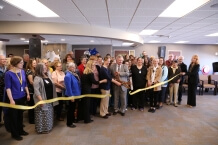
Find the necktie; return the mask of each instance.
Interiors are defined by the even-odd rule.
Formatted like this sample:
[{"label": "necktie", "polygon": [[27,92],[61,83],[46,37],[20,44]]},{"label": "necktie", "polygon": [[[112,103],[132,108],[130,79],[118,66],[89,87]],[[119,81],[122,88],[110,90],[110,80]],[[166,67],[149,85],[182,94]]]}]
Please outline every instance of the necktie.
[{"label": "necktie", "polygon": [[120,72],[120,65],[118,65],[118,72]]}]

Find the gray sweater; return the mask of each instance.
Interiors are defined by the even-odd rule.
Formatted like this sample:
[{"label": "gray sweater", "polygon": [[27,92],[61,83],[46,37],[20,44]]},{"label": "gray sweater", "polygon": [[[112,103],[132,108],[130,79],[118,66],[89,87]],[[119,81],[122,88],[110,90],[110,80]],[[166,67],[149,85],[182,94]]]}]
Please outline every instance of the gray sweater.
[{"label": "gray sweater", "polygon": [[[37,76],[34,78],[33,86],[34,88],[34,93],[33,97],[35,104],[39,102],[39,100],[37,96],[41,96],[42,98],[42,100],[47,100],[46,93],[43,80],[41,77]],[[56,98],[57,96],[56,89],[55,91],[55,86],[53,83],[53,98]],[[47,104],[44,104],[42,109],[45,110],[47,110]],[[53,102],[53,106],[59,105],[58,104],[57,100],[56,102]],[[51,81],[53,80],[49,77],[49,78]]]}]

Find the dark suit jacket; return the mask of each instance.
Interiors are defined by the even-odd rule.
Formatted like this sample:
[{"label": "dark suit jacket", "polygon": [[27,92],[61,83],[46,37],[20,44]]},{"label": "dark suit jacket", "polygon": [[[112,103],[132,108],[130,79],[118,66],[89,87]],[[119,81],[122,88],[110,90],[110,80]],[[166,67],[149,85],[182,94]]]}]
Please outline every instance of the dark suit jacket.
[{"label": "dark suit jacket", "polygon": [[[168,70],[168,79],[171,79],[172,78],[181,72],[181,71],[180,67],[177,68],[174,74],[172,67],[169,67]],[[174,78],[174,79],[169,82],[170,83],[177,83],[177,79],[178,81],[180,79],[180,75]]]},{"label": "dark suit jacket", "polygon": [[191,71],[190,70],[191,65],[190,63],[189,68],[187,73],[188,77],[188,84],[192,85],[191,84],[197,85],[199,82],[199,73],[198,73],[200,69],[200,65],[198,64],[194,65]]},{"label": "dark suit jacket", "polygon": [[[187,73],[187,65],[182,62],[182,63],[177,66],[180,66],[181,70],[181,72],[183,72]],[[181,76],[180,84],[183,84],[184,80],[184,76]]]},{"label": "dark suit jacket", "polygon": [[[123,81],[127,82],[128,81],[129,71],[128,66],[124,64],[121,64],[120,71],[120,80]],[[115,78],[115,72],[117,72],[117,64],[115,63],[110,66],[110,70],[112,74],[112,77]],[[121,87],[123,91],[126,91],[128,89],[122,85]]]}]

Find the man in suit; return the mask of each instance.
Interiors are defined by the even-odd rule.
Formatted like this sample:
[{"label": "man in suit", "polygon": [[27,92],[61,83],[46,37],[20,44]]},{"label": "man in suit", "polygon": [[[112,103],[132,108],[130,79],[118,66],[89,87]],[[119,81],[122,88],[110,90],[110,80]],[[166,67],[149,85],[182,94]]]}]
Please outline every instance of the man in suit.
[{"label": "man in suit", "polygon": [[168,61],[167,59],[165,63],[168,68],[171,67],[172,63],[174,59],[174,55],[173,54],[169,54],[169,58]]},{"label": "man in suit", "polygon": [[[124,116],[125,116],[126,104],[126,100],[127,88],[122,85],[123,86],[118,86],[115,84],[113,84],[114,94],[114,111],[113,115],[116,115],[120,110],[121,115]],[[123,62],[123,57],[122,55],[118,55],[116,58],[116,63],[112,64],[110,68],[111,74],[112,72],[112,77],[117,80],[119,80],[123,82],[127,82],[128,81],[127,79],[129,75],[128,65],[122,64]],[[119,109],[119,106],[119,99],[121,105]]]},{"label": "man in suit", "polygon": [[[4,88],[4,75],[6,71],[6,65],[5,67],[6,63],[6,59],[5,56],[1,55],[0,56],[0,102],[3,102]],[[3,122],[2,119],[2,108],[0,105],[0,126],[1,126]]]},{"label": "man in suit", "polygon": [[[182,75],[181,78],[179,85],[178,96],[178,104],[181,105],[182,97],[182,86],[184,82],[184,75]],[[187,65],[183,63],[184,57],[183,56],[179,56],[178,59],[178,64],[179,62],[178,66],[180,66],[181,72],[186,73],[187,73]]]}]

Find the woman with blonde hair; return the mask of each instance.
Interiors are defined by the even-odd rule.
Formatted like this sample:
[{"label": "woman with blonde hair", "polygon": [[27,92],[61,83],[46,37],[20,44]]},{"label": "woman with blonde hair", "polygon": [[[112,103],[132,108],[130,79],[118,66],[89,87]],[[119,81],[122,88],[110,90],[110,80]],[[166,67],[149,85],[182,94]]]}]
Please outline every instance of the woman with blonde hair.
[{"label": "woman with blonde hair", "polygon": [[[90,56],[89,60],[92,60],[94,64],[94,70],[93,68],[94,77],[96,81],[99,81],[100,67],[101,66],[97,65],[97,63],[98,57],[94,55]],[[98,98],[91,98],[90,101],[90,114],[94,116],[95,116],[97,111],[97,107],[100,101],[100,99]],[[96,86],[96,84],[92,84],[91,89],[91,94],[101,94],[98,83]]]},{"label": "woman with blonde hair", "polygon": [[198,55],[193,55],[191,61],[190,65],[189,66],[188,72],[186,73],[188,76],[188,91],[187,106],[191,108],[191,107],[195,107],[196,105],[196,92],[199,81],[199,75],[198,73],[200,68],[199,59]]},{"label": "woman with blonde hair", "polygon": [[[96,81],[94,75],[93,70],[94,72],[95,66],[95,65],[94,61],[90,60],[89,60],[86,65],[86,67],[81,78],[81,82],[82,94],[91,94],[91,88],[92,84],[98,84],[105,83],[108,81],[105,79],[100,81]],[[92,119],[91,121],[90,114],[90,98],[88,97],[86,97],[82,99],[83,116],[84,122],[85,123],[89,123],[93,121]]]},{"label": "woman with blonde hair", "polygon": [[[56,70],[52,72],[52,79],[54,83],[56,88],[56,92],[58,97],[62,97],[63,96],[63,92],[65,89],[64,80],[65,74],[62,70],[62,63],[60,62],[56,62],[54,65],[55,69]],[[64,118],[62,117],[61,116],[63,105],[63,100],[60,100],[58,101],[59,103],[60,104],[55,107],[56,115],[56,119],[60,121],[64,121]]]}]

